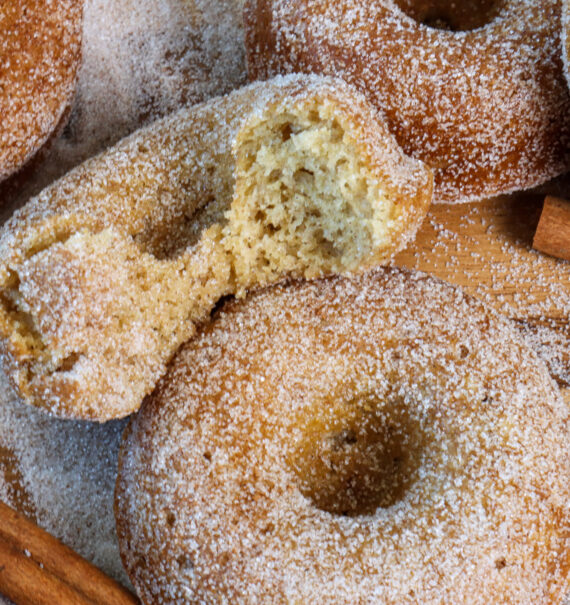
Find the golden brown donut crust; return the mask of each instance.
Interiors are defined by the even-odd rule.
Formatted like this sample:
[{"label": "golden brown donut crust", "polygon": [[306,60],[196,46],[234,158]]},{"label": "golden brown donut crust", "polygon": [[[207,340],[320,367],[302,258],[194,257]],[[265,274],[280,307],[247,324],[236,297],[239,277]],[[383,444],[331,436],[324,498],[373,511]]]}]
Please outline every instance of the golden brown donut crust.
[{"label": "golden brown donut crust", "polygon": [[81,44],[83,0],[57,0],[50,2],[42,0],[9,0],[2,3],[0,14],[0,112],[2,119],[0,134],[0,180],[4,179],[21,167],[45,142],[50,135],[63,120],[71,102],[81,57]]},{"label": "golden brown donut crust", "polygon": [[387,269],[356,277],[287,283],[257,293],[246,301],[228,304],[179,351],[162,382],[127,428],[121,450],[115,508],[122,557],[130,577],[144,603],[178,603],[451,604],[559,604],[570,588],[568,411],[542,362],[517,336],[511,324],[459,290],[423,274]]},{"label": "golden brown donut crust", "polygon": [[195,322],[204,318],[220,297],[272,282],[284,274],[301,277],[360,270],[389,260],[416,232],[432,197],[432,171],[404,155],[378,116],[361,95],[341,81],[313,76],[291,76],[246,87],[228,95],[181,111],[142,130],[71,172],[17,212],[0,232],[0,330],[3,359],[10,378],[26,401],[59,415],[102,420],[132,413],[154,386],[177,347],[194,333]]},{"label": "golden brown donut crust", "polygon": [[[424,161],[435,170],[435,202],[463,202],[535,186],[569,169],[570,99],[562,71],[560,40],[560,3],[556,0],[511,0],[458,3],[447,0],[376,0],[368,2],[357,0],[247,0],[245,11],[248,68],[251,79],[265,78],[277,73],[310,72],[339,76],[356,86],[384,113],[393,134],[407,153]],[[441,13],[455,27],[473,28],[466,31],[445,31],[421,24],[421,19],[434,23]]]}]

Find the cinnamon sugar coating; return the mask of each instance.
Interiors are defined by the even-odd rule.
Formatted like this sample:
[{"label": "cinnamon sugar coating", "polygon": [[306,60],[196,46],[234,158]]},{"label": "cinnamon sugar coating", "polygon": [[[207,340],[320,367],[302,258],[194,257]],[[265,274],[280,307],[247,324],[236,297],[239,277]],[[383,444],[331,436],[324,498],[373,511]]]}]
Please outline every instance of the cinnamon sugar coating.
[{"label": "cinnamon sugar coating", "polygon": [[17,212],[0,232],[0,326],[4,364],[12,381],[26,401],[59,415],[100,420],[124,416],[138,408],[144,396],[150,393],[175,350],[195,332],[195,322],[204,319],[220,297],[274,281],[284,274],[301,277],[360,270],[389,260],[413,235],[424,216],[432,194],[432,173],[419,162],[406,157],[365,99],[341,81],[313,76],[292,76],[250,86],[229,95],[181,111],[142,130],[71,172]]},{"label": "cinnamon sugar coating", "polygon": [[46,141],[58,125],[62,124],[70,106],[81,56],[82,12],[83,0],[55,0],[51,1],[21,0],[3,2],[0,12],[0,114],[2,118],[0,130],[0,180],[4,179],[21,167]]},{"label": "cinnamon sugar coating", "polygon": [[505,603],[521,605],[561,603],[570,586],[568,410],[543,364],[515,333],[511,324],[456,288],[419,273],[388,269],[354,277],[290,283],[260,291],[244,301],[228,304],[180,350],[154,394],[146,401],[123,435],[115,504],[122,561],[144,603],[276,603],[384,604]]},{"label": "cinnamon sugar coating", "polygon": [[317,0],[247,0],[245,9],[248,68],[251,79],[298,71],[341,76],[364,92],[370,101],[384,113],[391,130],[406,152],[428,163],[435,171],[435,202],[463,202],[534,186],[569,169],[570,97],[563,77],[560,42],[560,3],[556,0],[480,0],[464,3],[447,0],[375,0],[370,2]]}]

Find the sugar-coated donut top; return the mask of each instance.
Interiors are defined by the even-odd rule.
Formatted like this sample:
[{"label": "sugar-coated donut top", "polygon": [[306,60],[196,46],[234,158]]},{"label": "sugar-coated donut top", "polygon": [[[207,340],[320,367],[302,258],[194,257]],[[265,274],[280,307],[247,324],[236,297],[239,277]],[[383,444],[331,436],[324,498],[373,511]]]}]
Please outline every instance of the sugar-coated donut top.
[{"label": "sugar-coated donut top", "polygon": [[558,0],[509,0],[495,3],[501,7],[488,24],[470,31],[449,32],[426,26],[407,15],[391,0],[360,1],[250,0],[246,3],[246,45],[250,75],[256,78],[289,71],[310,71],[343,77],[361,89],[375,105],[385,112],[387,120],[398,141],[407,153],[423,160],[436,171],[436,201],[452,202],[465,201],[527,188],[565,171],[569,166],[570,100],[561,69],[560,34],[560,6]]},{"label": "sugar-coated donut top", "polygon": [[[124,564],[145,603],[217,602],[238,603],[547,603],[559,602],[570,586],[568,536],[569,509],[568,414],[543,365],[515,335],[510,324],[452,287],[422,275],[389,270],[347,280],[340,278],[274,287],[223,309],[175,359],[166,378],[130,425],[123,444],[116,500],[117,524]],[[315,476],[331,477],[344,466],[325,449],[327,440],[348,454],[361,435],[359,426],[342,424],[357,409],[367,431],[391,419],[391,430],[400,435],[401,459],[411,461],[413,479],[392,501],[371,512],[342,516],[314,504],[330,485],[314,485]]]},{"label": "sugar-coated donut top", "polygon": [[80,63],[82,0],[46,0],[39,2],[30,0],[4,1],[0,13],[0,114],[2,118],[0,129],[0,181],[8,176],[22,165],[45,141],[61,120],[73,94],[77,70]]}]

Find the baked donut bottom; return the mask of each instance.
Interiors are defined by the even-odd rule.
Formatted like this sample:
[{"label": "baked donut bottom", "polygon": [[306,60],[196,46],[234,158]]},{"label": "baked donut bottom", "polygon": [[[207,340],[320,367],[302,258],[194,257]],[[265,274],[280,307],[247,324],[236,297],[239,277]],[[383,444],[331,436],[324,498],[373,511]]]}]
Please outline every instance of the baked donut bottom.
[{"label": "baked donut bottom", "polygon": [[510,323],[457,289],[423,274],[388,268],[359,276],[280,284],[223,307],[178,353],[158,387],[128,426],[122,442],[114,508],[123,563],[143,602],[258,603],[560,603],[570,588],[568,411],[541,361],[516,335]]},{"label": "baked donut bottom", "polygon": [[422,163],[405,156],[377,114],[358,93],[339,80],[309,76],[291,76],[249,86],[230,94],[183,110],[140,131],[66,175],[17,212],[0,232],[0,334],[6,371],[24,399],[61,416],[99,420],[129,415],[153,388],[175,350],[194,333],[196,322],[205,318],[219,298],[273,282],[285,275],[303,277],[350,272],[385,263],[415,235],[432,198],[432,173]]}]

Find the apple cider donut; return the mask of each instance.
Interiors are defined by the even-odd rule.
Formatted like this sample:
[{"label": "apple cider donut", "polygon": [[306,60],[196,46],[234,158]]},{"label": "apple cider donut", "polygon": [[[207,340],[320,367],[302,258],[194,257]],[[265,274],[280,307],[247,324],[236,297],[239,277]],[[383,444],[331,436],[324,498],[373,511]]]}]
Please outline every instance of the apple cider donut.
[{"label": "apple cider donut", "polygon": [[568,412],[544,365],[516,334],[510,323],[452,286],[423,275],[388,269],[350,278],[339,277],[274,286],[226,306],[179,351],[158,387],[126,429],[120,451],[115,509],[121,554],[128,573],[143,603],[263,603],[360,604],[445,603],[543,605],[559,603],[570,587],[570,542]]},{"label": "apple cider donut", "polygon": [[0,129],[0,180],[4,179],[21,167],[46,141],[67,114],[75,88],[76,77],[81,57],[82,12],[83,0],[57,0],[50,2],[30,0],[3,1],[0,13],[0,114],[2,118]]},{"label": "apple cider donut", "polygon": [[204,319],[220,297],[274,281],[283,275],[308,277],[335,272],[352,272],[386,261],[410,239],[425,215],[432,193],[432,172],[417,161],[406,157],[365,99],[342,82],[314,76],[292,76],[250,86],[228,95],[181,111],[144,129],[67,175],[21,209],[0,232],[0,334],[3,339],[3,357],[9,375],[25,400],[59,415],[102,420],[130,414],[153,388],[175,350],[194,333],[196,321]]},{"label": "apple cider donut", "polygon": [[462,202],[535,186],[569,169],[570,99],[561,68],[560,35],[560,3],[556,0],[476,0],[468,3],[454,0],[340,0],[246,0],[246,45],[250,78],[265,78],[277,73],[312,72],[340,76],[364,92],[370,101],[385,113],[388,125],[405,152],[426,162],[435,172],[435,202]]}]

